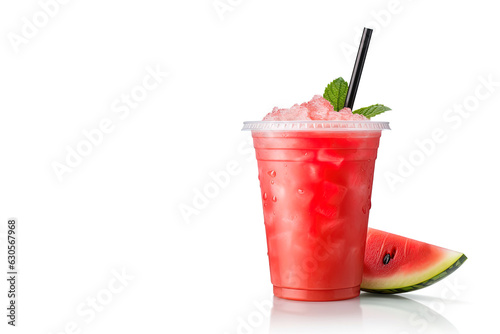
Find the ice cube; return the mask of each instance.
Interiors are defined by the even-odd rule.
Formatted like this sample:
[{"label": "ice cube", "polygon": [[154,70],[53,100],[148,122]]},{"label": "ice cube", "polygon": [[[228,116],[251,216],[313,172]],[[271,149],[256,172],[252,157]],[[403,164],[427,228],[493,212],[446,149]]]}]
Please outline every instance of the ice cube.
[{"label": "ice cube", "polygon": [[280,121],[295,120],[308,119],[308,109],[305,107],[296,104],[289,109],[279,109],[275,107],[272,112],[264,117],[264,121]]},{"label": "ice cube", "polygon": [[320,192],[325,199],[325,202],[331,205],[337,205],[341,204],[348,190],[348,188],[344,186],[333,183],[328,181],[324,181],[321,186],[321,188]]},{"label": "ice cube", "polygon": [[353,114],[349,108],[345,108],[339,111],[334,111],[333,107],[328,100],[324,99],[321,95],[316,95],[308,102],[303,103],[300,105],[296,104],[288,109],[275,107],[272,112],[266,115],[263,120],[266,121],[280,121],[303,120],[339,120],[362,121],[368,120],[366,117],[358,114]]},{"label": "ice cube", "polygon": [[333,107],[330,102],[325,99],[319,95],[315,95],[311,101],[301,104],[308,109],[309,113],[309,118],[312,120],[322,120],[327,119],[328,113],[333,111]]},{"label": "ice cube", "polygon": [[317,159],[318,161],[322,161],[329,162],[337,167],[339,167],[342,163],[344,161],[344,157],[338,154],[338,151],[337,151],[333,149],[319,149],[317,155]]},{"label": "ice cube", "polygon": [[315,211],[320,214],[330,219],[337,218],[339,213],[339,208],[349,188],[328,181],[324,181],[318,190],[314,199],[315,206]]}]

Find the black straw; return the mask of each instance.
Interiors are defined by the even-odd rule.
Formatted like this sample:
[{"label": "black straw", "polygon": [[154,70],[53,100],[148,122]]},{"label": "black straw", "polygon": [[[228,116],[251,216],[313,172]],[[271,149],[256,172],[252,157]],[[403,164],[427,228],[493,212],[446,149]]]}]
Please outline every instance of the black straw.
[{"label": "black straw", "polygon": [[349,86],[345,102],[345,107],[352,109],[353,107],[360,80],[368,49],[373,29],[364,28],[356,59]]}]

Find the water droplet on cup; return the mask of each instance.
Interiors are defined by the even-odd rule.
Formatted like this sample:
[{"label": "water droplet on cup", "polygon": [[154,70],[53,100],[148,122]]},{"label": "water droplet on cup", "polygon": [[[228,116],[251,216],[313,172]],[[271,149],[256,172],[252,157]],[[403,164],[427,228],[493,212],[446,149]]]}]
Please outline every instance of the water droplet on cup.
[{"label": "water droplet on cup", "polygon": [[268,175],[272,177],[275,177],[276,176],[276,172],[273,170],[269,171],[268,170]]},{"label": "water droplet on cup", "polygon": [[264,193],[263,195],[263,199],[266,200],[267,200],[267,193]]},{"label": "water droplet on cup", "polygon": [[275,181],[271,180],[271,184],[274,184],[274,182]]},{"label": "water droplet on cup", "polygon": [[302,195],[303,193],[304,195],[304,190],[300,189],[298,189],[298,193]]},{"label": "water droplet on cup", "polygon": [[365,215],[367,211],[367,210],[365,206],[362,207],[362,211]]},{"label": "water droplet on cup", "polygon": [[277,200],[276,196],[273,196],[272,199],[273,202],[276,202]]}]

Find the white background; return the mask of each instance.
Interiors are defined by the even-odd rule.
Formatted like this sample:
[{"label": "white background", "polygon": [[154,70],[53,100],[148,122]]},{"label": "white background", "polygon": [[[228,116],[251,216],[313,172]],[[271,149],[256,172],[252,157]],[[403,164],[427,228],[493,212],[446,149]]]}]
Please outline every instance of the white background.
[{"label": "white background", "polygon": [[[6,325],[6,280],[0,283],[1,333],[288,333],[295,332],[438,333],[471,333],[498,326],[496,235],[498,223],[499,162],[496,135],[500,118],[500,90],[498,9],[494,1],[381,1],[305,1],[221,0],[230,8],[218,13],[212,1],[67,0],[45,23],[37,0],[1,2],[0,85],[0,174],[1,268],[6,272],[6,219],[14,215],[19,221],[20,244],[19,325],[15,330]],[[260,119],[275,106],[286,107],[309,100],[338,75],[349,80],[355,56],[344,50],[357,48],[363,25],[375,28],[355,106],[383,103],[394,109],[375,119],[390,121],[392,130],[383,133],[376,168],[370,226],[464,252],[470,259],[454,275],[430,288],[392,298],[363,296],[349,302],[309,304],[272,299],[256,165],[248,141],[250,134],[239,132],[243,121]],[[61,182],[53,169],[54,162],[65,163],[68,147],[74,149],[85,140],[83,132],[97,128],[103,119],[111,119],[114,127],[71,172],[64,173]],[[191,206],[196,192],[212,182],[209,173],[225,171],[228,164],[237,169],[227,185],[187,220],[180,213],[180,206]],[[128,115],[114,112],[123,94],[138,93],[148,68],[170,73]],[[428,140],[436,129],[441,129],[447,139],[422,158],[415,141]],[[397,174],[401,159],[419,162],[392,189],[386,178],[389,172]],[[40,27],[19,45],[12,41],[34,17]],[[132,278],[123,285],[112,277],[123,270]],[[496,82],[489,92],[481,83],[480,78]],[[87,303],[97,297],[99,311],[91,311]],[[271,314],[254,303],[274,304]],[[467,112],[462,117],[454,111],[461,107]]]}]

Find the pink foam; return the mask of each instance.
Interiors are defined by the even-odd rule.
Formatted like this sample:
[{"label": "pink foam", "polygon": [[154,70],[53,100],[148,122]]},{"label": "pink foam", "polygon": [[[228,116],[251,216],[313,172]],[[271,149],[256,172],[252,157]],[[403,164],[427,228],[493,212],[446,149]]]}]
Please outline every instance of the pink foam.
[{"label": "pink foam", "polygon": [[360,121],[364,121],[368,120],[365,116],[357,114],[353,114],[349,108],[345,108],[337,112],[328,101],[319,95],[315,95],[311,101],[303,103],[300,105],[297,104],[288,109],[280,109],[276,107],[264,117],[263,121],[281,121],[304,120],[339,120]]}]

